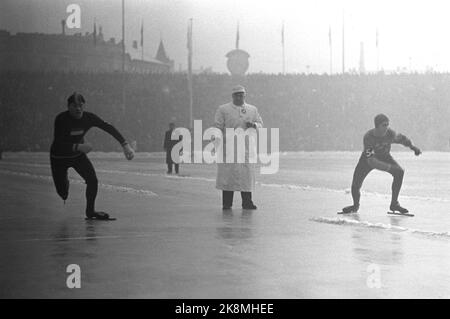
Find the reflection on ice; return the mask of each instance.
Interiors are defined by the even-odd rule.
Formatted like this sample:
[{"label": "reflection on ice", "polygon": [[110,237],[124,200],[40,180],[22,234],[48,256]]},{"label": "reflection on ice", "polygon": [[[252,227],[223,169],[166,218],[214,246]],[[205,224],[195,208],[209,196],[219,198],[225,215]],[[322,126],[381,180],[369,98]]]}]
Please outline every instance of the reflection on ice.
[{"label": "reflection on ice", "polygon": [[224,210],[222,214],[222,221],[217,228],[217,232],[220,238],[226,241],[226,244],[231,245],[238,245],[244,242],[252,237],[252,211],[244,210],[238,210],[238,213],[233,212],[233,210]]}]

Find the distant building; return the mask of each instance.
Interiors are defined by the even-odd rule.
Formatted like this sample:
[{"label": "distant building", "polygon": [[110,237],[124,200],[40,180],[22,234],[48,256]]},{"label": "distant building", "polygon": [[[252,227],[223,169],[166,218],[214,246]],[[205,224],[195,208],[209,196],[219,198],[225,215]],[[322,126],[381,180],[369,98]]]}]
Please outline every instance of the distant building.
[{"label": "distant building", "polygon": [[[113,72],[122,70],[122,43],[112,38],[105,42],[101,29],[98,34],[87,33],[83,36],[80,32],[73,35],[57,34],[23,33],[11,34],[4,30],[0,30],[0,70],[54,71],[75,72]],[[174,62],[168,59],[161,41],[160,48],[162,45],[164,55],[157,54],[156,58],[152,60],[146,60],[132,59],[128,53],[125,56],[125,68],[126,72],[145,73],[165,73],[174,71]]]},{"label": "distant building", "polygon": [[174,67],[174,61],[170,59],[166,53],[163,43],[162,39],[161,38],[160,42],[155,59],[160,62],[164,63],[171,66],[172,70]]}]

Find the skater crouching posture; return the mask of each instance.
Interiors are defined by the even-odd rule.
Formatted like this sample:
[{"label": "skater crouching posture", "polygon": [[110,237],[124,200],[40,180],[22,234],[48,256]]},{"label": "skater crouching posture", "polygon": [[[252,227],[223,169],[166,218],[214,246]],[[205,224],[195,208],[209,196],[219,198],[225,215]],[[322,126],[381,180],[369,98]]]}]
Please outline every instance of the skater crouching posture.
[{"label": "skater crouching posture", "polygon": [[421,155],[421,150],[412,144],[411,140],[404,135],[395,133],[389,126],[389,120],[387,116],[383,114],[378,114],[374,119],[375,128],[368,131],[364,136],[364,149],[354,172],[351,190],[353,199],[353,205],[343,208],[342,213],[357,212],[360,204],[360,190],[364,180],[371,170],[376,169],[390,173],[393,177],[392,190],[392,195],[390,208],[393,212],[397,211],[401,213],[406,213],[409,211],[399,205],[398,198],[403,180],[404,172],[403,168],[394,160],[390,153],[392,143],[401,144],[413,150],[416,156]]},{"label": "skater crouching posture", "polygon": [[104,121],[96,115],[92,113],[83,111],[85,100],[81,94],[73,93],[68,99],[68,110],[57,115],[55,120],[54,129],[54,139],[51,146],[50,155],[51,167],[53,180],[58,194],[64,201],[67,199],[69,189],[68,168],[72,167],[85,181],[87,185],[86,192],[86,217],[94,219],[110,219],[107,213],[95,211],[95,201],[98,189],[98,182],[95,170],[91,162],[88,158],[86,154],[92,150],[92,146],[88,143],[84,143],[84,136],[91,127],[98,127],[111,135],[122,145],[125,156],[130,161],[134,156],[133,150],[116,128]]}]

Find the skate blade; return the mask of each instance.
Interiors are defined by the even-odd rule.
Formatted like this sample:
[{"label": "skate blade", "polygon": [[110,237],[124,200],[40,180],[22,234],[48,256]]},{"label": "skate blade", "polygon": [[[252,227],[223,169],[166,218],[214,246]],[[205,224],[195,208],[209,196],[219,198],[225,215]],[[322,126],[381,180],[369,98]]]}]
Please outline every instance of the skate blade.
[{"label": "skate blade", "polygon": [[118,219],[114,218],[111,217],[107,219],[91,218],[86,217],[85,220],[90,221],[114,221]]},{"label": "skate blade", "polygon": [[359,213],[356,211],[344,212],[340,211],[342,212],[337,212],[337,214],[347,215],[350,214],[355,214]]},{"label": "skate blade", "polygon": [[416,216],[414,214],[406,213],[402,213],[398,212],[388,211],[387,214],[399,216],[407,216],[412,217]]}]

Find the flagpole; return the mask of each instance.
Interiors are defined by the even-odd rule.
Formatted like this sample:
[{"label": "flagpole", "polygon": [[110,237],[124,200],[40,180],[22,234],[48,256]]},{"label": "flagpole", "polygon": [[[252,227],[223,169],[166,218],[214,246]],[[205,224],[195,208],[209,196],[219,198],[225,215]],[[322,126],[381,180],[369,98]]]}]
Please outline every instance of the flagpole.
[{"label": "flagpole", "polygon": [[378,27],[376,30],[376,42],[377,58],[377,72],[381,71],[380,70],[379,65],[379,40]]},{"label": "flagpole", "polygon": [[236,45],[235,43],[236,49],[239,49],[239,21],[238,19],[237,25],[237,29],[236,40]]},{"label": "flagpole", "polygon": [[122,0],[122,73],[126,72],[125,71],[125,0]]},{"label": "flagpole", "polygon": [[94,46],[96,46],[96,42],[97,38],[96,40],[97,35],[96,28],[96,19],[94,16],[94,27],[93,34]]},{"label": "flagpole", "polygon": [[283,76],[285,73],[285,50],[284,33],[284,20],[282,23],[282,68]]},{"label": "flagpole", "polygon": [[332,41],[331,26],[329,26],[329,43],[330,59],[330,75],[332,75],[332,68],[333,70],[332,61]]},{"label": "flagpole", "polygon": [[142,55],[141,59],[144,60],[144,45],[143,30],[143,20],[141,23],[141,55]]},{"label": "flagpole", "polygon": [[192,73],[192,50],[193,52],[192,43],[192,25],[193,19],[191,18],[189,19],[188,28],[188,40],[187,38],[188,46],[188,80],[189,102],[189,126],[192,131],[193,125],[193,94]]},{"label": "flagpole", "polygon": [[65,29],[66,21],[64,18],[61,22],[62,28],[62,34],[64,37],[65,33]]},{"label": "flagpole", "polygon": [[343,10],[342,28],[342,72],[344,75],[345,71],[345,11]]},{"label": "flagpole", "polygon": [[122,106],[124,112],[125,110],[125,0],[122,0]]}]

